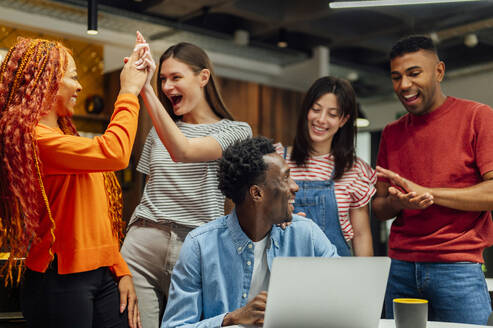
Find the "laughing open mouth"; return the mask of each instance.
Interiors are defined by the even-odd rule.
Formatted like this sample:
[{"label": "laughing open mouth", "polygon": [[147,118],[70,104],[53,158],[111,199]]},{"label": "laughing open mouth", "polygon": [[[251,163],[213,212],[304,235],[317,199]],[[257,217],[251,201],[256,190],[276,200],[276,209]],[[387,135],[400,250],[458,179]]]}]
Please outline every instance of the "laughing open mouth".
[{"label": "laughing open mouth", "polygon": [[406,102],[411,102],[415,100],[419,97],[419,93],[414,93],[416,94],[408,95],[404,95],[403,97]]},{"label": "laughing open mouth", "polygon": [[313,129],[317,132],[322,133],[326,132],[328,130],[327,128],[323,128],[315,125],[312,125]]},{"label": "laughing open mouth", "polygon": [[181,101],[183,97],[180,95],[171,95],[169,98],[173,106],[174,106],[181,102]]}]

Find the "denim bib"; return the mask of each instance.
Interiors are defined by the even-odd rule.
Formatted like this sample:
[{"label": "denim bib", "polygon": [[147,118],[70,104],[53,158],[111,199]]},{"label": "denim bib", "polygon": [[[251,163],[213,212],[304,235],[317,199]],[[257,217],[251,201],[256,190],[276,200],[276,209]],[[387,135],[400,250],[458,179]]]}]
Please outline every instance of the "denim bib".
[{"label": "denim bib", "polygon": [[[306,213],[306,217],[312,219],[322,230],[331,242],[335,245],[340,256],[351,256],[350,249],[344,237],[340,225],[333,178],[334,170],[330,180],[324,181],[315,181],[293,180],[299,185],[299,190],[296,194],[294,209],[294,213],[302,212]],[[284,157],[286,160],[287,148],[284,149]]]}]

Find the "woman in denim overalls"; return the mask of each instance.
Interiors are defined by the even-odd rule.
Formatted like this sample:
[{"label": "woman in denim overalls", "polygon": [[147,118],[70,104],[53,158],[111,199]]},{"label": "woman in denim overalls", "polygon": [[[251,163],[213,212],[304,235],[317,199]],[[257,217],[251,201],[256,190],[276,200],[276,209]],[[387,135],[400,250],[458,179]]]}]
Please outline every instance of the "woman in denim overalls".
[{"label": "woman in denim overalls", "polygon": [[[292,149],[278,146],[278,152],[282,152],[291,168],[291,174],[299,187],[295,202],[295,212],[304,212],[306,216],[317,223],[337,249],[339,256],[351,256],[351,250],[346,239],[352,238],[353,254],[359,256],[373,256],[372,240],[369,223],[368,202],[375,191],[376,175],[370,166],[355,156],[355,144],[357,107],[354,91],[347,81],[333,77],[323,77],[314,82],[306,94],[298,117],[297,130]],[[341,222],[345,222],[345,231],[353,231],[345,237],[341,228]],[[343,206],[337,206],[339,201],[344,202]],[[339,213],[339,208],[343,208],[344,213]],[[335,192],[337,182],[339,193]]]}]

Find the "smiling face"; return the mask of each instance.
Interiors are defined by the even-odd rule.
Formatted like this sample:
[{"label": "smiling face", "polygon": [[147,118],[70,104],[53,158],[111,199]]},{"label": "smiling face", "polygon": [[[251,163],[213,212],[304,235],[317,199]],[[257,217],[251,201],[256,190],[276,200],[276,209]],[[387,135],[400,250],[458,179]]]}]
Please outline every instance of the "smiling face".
[{"label": "smiling face", "polygon": [[265,176],[265,180],[262,184],[264,196],[263,202],[266,213],[265,217],[270,221],[269,224],[278,224],[284,222],[288,222],[292,220],[292,213],[294,209],[293,204],[294,204],[295,194],[299,189],[297,185],[290,176],[290,169],[286,162],[276,153],[271,153],[263,156],[264,161],[268,166]]},{"label": "smiling face", "polygon": [[326,93],[319,98],[314,102],[309,110],[307,115],[308,133],[311,140],[313,149],[318,155],[330,153],[333,138],[337,131],[347,122],[349,115],[345,116],[346,117],[341,116],[337,98],[335,94],[331,93]]},{"label": "smiling face", "polygon": [[440,83],[443,78],[445,69],[444,65],[433,52],[425,50],[420,50],[415,52],[405,54],[394,58],[390,63],[391,69],[391,76],[394,90],[399,99],[409,113],[416,115],[423,115],[432,111],[441,105],[445,99],[440,87]]},{"label": "smiling face", "polygon": [[210,72],[206,69],[204,69],[197,73],[196,73],[186,64],[171,57],[163,61],[160,72],[159,72],[161,80],[161,89],[173,106],[173,112],[178,116],[182,116],[187,114],[194,110],[197,106],[205,101],[204,88],[208,81]]},{"label": "smiling face", "polygon": [[60,85],[56,97],[56,101],[55,103],[57,116],[73,116],[75,107],[77,100],[78,94],[82,89],[82,87],[78,80],[77,69],[73,58],[68,52],[66,56],[67,62],[67,68],[64,75],[61,80]]}]

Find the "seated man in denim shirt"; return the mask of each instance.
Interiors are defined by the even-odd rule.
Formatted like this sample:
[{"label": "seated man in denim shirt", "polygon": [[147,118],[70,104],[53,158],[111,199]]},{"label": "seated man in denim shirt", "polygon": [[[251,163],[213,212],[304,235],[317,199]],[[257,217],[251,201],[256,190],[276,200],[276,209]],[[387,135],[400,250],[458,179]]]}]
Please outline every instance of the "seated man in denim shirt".
[{"label": "seated man in denim shirt", "polygon": [[[236,207],[229,215],[221,217],[190,232],[183,245],[172,275],[169,297],[161,327],[216,327],[241,324],[262,325],[267,296],[267,289],[273,258],[279,256],[315,256],[332,257],[337,256],[337,251],[317,225],[310,220],[296,215],[292,215],[293,203],[298,186],[290,177],[289,167],[277,153],[269,140],[263,137],[258,137],[245,140],[234,144],[225,151],[219,165],[219,188],[225,196],[232,199]],[[291,224],[283,229],[279,226],[291,221]]]}]

